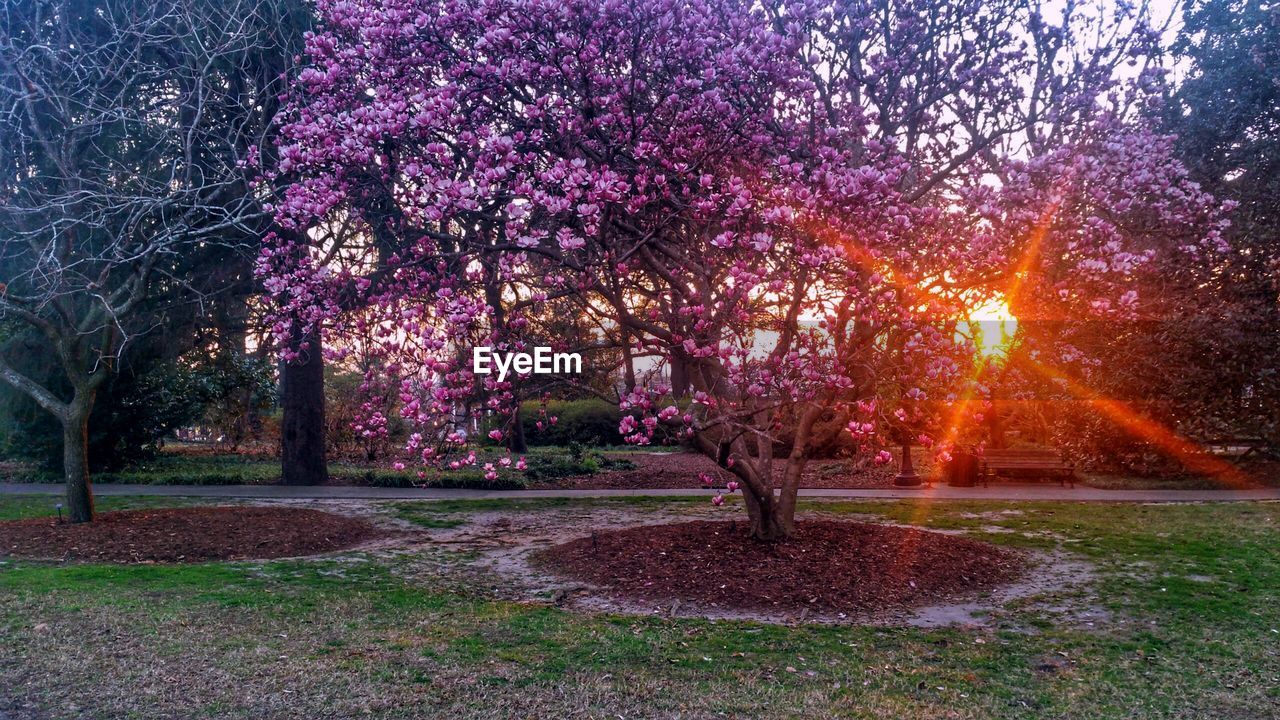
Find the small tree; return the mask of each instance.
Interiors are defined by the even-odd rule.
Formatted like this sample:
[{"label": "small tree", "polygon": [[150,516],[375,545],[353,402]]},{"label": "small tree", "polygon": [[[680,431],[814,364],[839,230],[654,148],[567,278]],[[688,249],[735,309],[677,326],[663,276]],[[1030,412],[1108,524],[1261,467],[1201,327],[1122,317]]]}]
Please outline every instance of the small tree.
[{"label": "small tree", "polygon": [[0,24],[0,200],[0,322],[29,325],[51,350],[70,391],[64,394],[30,379],[0,352],[0,376],[58,418],[63,430],[63,464],[71,520],[82,523],[94,517],[86,450],[87,423],[97,394],[114,370],[123,347],[150,328],[140,310],[156,291],[182,288],[187,302],[213,291],[185,261],[214,247],[245,247],[262,235],[269,220],[250,188],[251,174],[241,166],[268,134],[281,63],[280,40],[295,25],[288,4],[35,0],[5,3]]}]

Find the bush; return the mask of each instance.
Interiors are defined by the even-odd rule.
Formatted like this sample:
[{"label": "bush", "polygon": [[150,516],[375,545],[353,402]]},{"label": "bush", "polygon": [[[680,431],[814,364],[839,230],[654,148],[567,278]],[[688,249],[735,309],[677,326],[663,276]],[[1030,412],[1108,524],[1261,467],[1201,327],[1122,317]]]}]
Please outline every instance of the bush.
[{"label": "bush", "polygon": [[397,471],[378,468],[364,468],[348,466],[330,467],[330,477],[347,481],[354,485],[373,487],[404,488],[417,487],[451,489],[508,490],[526,489],[527,484],[522,477],[501,476],[496,480],[486,480],[483,471],[473,468],[446,471],[433,476],[429,474],[425,479],[419,479],[415,471]]},{"label": "bush", "polygon": [[[164,438],[176,429],[203,421],[215,427],[215,434],[224,437],[233,447],[255,433],[256,415],[274,403],[273,365],[268,361],[240,355],[211,356],[196,351],[174,361],[136,356],[97,393],[89,424],[89,461],[93,473],[115,472],[157,460]],[[62,435],[58,421],[25,396],[0,383],[0,457],[28,459],[51,471],[61,472]],[[66,395],[65,380],[33,373],[37,377]]]},{"label": "bush", "polygon": [[[325,430],[326,448],[330,460],[346,460],[356,462],[378,462],[393,456],[402,447],[408,435],[407,425],[399,413],[395,393],[385,390],[378,392],[365,388],[364,374],[338,369],[330,366],[325,369],[326,426]],[[370,402],[380,409],[386,419],[387,434],[366,437],[354,430],[354,424],[365,419],[364,402]]]},{"label": "bush", "polygon": [[635,466],[628,460],[608,458],[596,452],[586,450],[581,444],[570,442],[567,453],[551,452],[542,452],[532,453],[526,457],[527,467],[523,474],[527,479],[534,481],[549,481],[567,477],[592,474],[606,470],[627,469]]},{"label": "bush", "polygon": [[[522,403],[522,420],[527,442],[531,445],[569,446],[572,442],[587,446],[620,445],[625,443],[617,428],[623,415],[617,405],[598,399],[550,401],[544,405],[536,401]],[[543,428],[537,428],[537,422],[542,422]],[[549,420],[553,417],[557,420],[553,423]]]},{"label": "bush", "polygon": [[170,454],[162,454],[154,459],[140,462],[120,471],[97,473],[92,478],[95,483],[102,484],[119,483],[128,484],[175,485],[235,485],[242,484],[255,485],[276,483],[279,478],[279,462],[258,460],[236,455],[187,456]]},{"label": "bush", "polygon": [[[162,438],[174,429],[199,417],[208,393],[198,372],[172,362],[154,363],[134,365],[111,378],[98,393],[89,422],[89,462],[92,471],[112,471],[154,457]],[[62,432],[57,420],[24,395],[6,386],[0,390],[0,424],[12,427],[4,436],[0,452],[5,457],[31,460],[52,471],[60,472],[62,465]],[[61,389],[63,382],[55,377],[50,384]]]},{"label": "bush", "polygon": [[274,363],[267,359],[239,354],[230,354],[201,359],[197,369],[197,376],[202,387],[203,421],[214,428],[224,444],[234,451],[244,443],[263,440],[263,414],[269,412],[277,403]]}]

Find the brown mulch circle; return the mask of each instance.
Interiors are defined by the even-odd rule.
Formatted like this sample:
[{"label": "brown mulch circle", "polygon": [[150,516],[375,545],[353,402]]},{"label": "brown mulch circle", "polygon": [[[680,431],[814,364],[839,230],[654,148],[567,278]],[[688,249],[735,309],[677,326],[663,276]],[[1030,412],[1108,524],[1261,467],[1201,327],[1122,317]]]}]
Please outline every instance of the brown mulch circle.
[{"label": "brown mulch circle", "polygon": [[547,549],[534,556],[534,561],[555,572],[595,585],[623,598],[657,601],[680,601],[727,610],[802,610],[854,613],[908,607],[977,590],[989,589],[1015,578],[1026,566],[1019,554],[986,543],[950,535],[892,526],[832,521],[800,521],[793,537],[782,543],[767,544],[751,541],[745,523],[699,521],[602,532]]},{"label": "brown mulch circle", "polygon": [[362,520],[309,509],[278,507],[235,506],[136,510],[101,513],[92,523],[75,524],[39,519],[0,522],[0,556],[28,558],[124,563],[169,562],[192,563],[210,561],[288,557],[322,553],[345,548],[379,536],[384,533]]}]

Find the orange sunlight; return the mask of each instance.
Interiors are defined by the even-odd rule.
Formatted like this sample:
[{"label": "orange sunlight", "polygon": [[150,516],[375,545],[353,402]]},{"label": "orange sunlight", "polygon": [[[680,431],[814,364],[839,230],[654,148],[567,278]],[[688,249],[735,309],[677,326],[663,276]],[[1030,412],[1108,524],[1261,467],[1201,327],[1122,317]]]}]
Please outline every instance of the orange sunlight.
[{"label": "orange sunlight", "polygon": [[1011,311],[1007,301],[1003,295],[999,295],[969,311],[968,323],[979,354],[984,358],[1001,358],[1005,357],[1017,329],[1017,319]]},{"label": "orange sunlight", "polygon": [[1030,366],[1045,377],[1058,383],[1074,396],[1089,403],[1092,407],[1136,437],[1148,442],[1175,457],[1189,469],[1214,478],[1230,486],[1240,488],[1249,486],[1247,477],[1235,466],[1205,452],[1203,447],[1161,423],[1133,409],[1125,402],[1099,396],[1060,372],[1041,363],[1031,362]]}]

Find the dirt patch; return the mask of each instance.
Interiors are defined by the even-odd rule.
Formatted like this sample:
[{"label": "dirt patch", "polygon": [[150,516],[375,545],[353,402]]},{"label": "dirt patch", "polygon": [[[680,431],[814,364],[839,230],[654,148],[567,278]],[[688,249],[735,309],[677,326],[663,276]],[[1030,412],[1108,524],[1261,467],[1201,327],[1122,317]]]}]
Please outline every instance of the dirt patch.
[{"label": "dirt patch", "polygon": [[859,613],[914,606],[959,594],[994,588],[1017,577],[1026,565],[1017,553],[974,540],[895,526],[812,520],[799,523],[794,537],[784,543],[764,545],[751,541],[744,523],[698,521],[593,534],[537,553],[531,560],[548,569],[600,587],[613,594],[632,599],[691,602],[704,607],[738,610],[773,610]]},{"label": "dirt patch", "polygon": [[123,563],[165,562],[188,562],[289,557],[322,553],[345,548],[379,537],[383,532],[364,520],[301,508],[239,506],[178,508],[101,513],[93,523],[71,524],[43,519],[0,522],[0,555],[26,558]]},{"label": "dirt patch", "polygon": [[[1024,602],[1030,598],[1039,598],[1037,615],[1041,620],[1051,618],[1058,624],[1084,630],[1093,629],[1110,620],[1110,613],[1099,605],[1096,596],[1086,590],[1096,576],[1092,564],[1068,553],[1055,551],[1028,553],[1035,564],[1014,581],[1000,586],[978,598],[963,600],[952,600],[912,608],[902,613],[901,620],[905,624],[917,627],[941,627],[957,625],[999,626],[1024,632],[1035,632],[1035,628],[1025,625],[1010,625],[1007,604]],[[1071,594],[1070,602],[1053,602],[1048,599],[1059,593]]]}]

